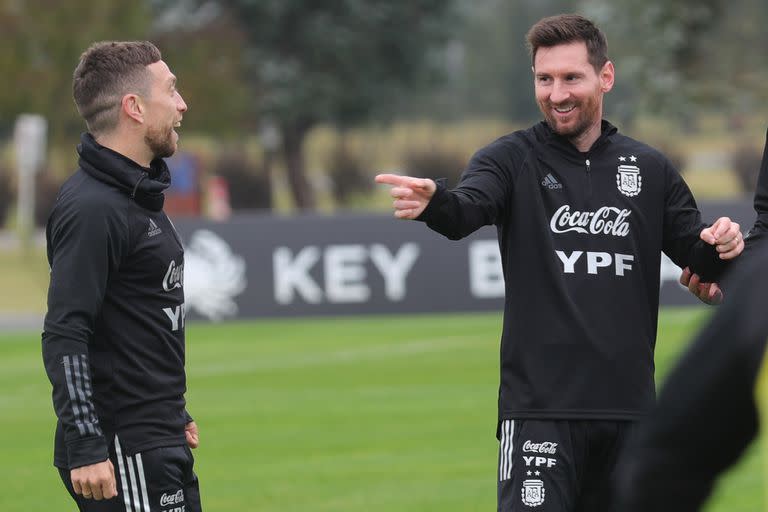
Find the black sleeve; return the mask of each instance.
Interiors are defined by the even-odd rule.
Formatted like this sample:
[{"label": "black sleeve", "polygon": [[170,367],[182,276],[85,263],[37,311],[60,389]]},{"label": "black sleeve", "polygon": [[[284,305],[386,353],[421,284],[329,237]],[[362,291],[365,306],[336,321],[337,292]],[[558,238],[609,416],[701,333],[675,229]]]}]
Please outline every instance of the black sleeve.
[{"label": "black sleeve", "polygon": [[757,213],[759,221],[761,218],[765,224],[768,224],[768,131],[766,134],[766,141],[762,158],[756,189],[754,200],[754,208]]},{"label": "black sleeve", "polygon": [[496,224],[503,214],[507,199],[511,194],[512,186],[511,171],[508,160],[503,157],[498,149],[492,151],[494,144],[477,152],[472,158],[467,168],[462,175],[456,188],[448,190],[444,180],[437,180],[437,191],[418,220],[423,221],[432,229],[452,240],[457,240],[467,236],[484,225]]},{"label": "black sleeve", "polygon": [[729,266],[729,261],[720,259],[715,247],[708,244],[699,238],[701,230],[707,227],[702,219],[691,191],[681,176],[669,163],[665,161],[666,186],[665,203],[663,251],[681,268],[690,267],[693,272],[701,276],[704,282],[717,282]]},{"label": "black sleeve", "polygon": [[697,511],[709,494],[718,475],[736,461],[757,432],[757,413],[754,391],[768,332],[768,324],[763,311],[764,303],[760,295],[768,282],[768,278],[759,279],[764,284],[755,286],[755,278],[768,253],[763,246],[761,258],[751,259],[751,268],[739,267],[738,278],[727,281],[730,286],[728,299],[689,348],[671,373],[660,394],[658,404],[647,420],[640,425],[635,439],[619,467],[619,492],[621,507],[616,509],[628,512]]},{"label": "black sleeve", "polygon": [[757,241],[768,238],[768,138],[768,132],[767,132],[765,145],[759,172],[754,199],[754,208],[757,215],[754,226],[750,229],[745,239],[746,246],[748,248]]},{"label": "black sleeve", "polygon": [[96,415],[92,399],[91,374],[89,367],[89,345],[105,294],[110,274],[118,267],[128,233],[124,219],[111,209],[102,207],[96,202],[81,201],[57,206],[49,219],[47,229],[48,257],[51,268],[47,310],[42,338],[42,353],[46,371],[53,388],[52,395],[55,412],[62,427],[67,448],[70,469],[102,461],[107,458],[107,446]]}]

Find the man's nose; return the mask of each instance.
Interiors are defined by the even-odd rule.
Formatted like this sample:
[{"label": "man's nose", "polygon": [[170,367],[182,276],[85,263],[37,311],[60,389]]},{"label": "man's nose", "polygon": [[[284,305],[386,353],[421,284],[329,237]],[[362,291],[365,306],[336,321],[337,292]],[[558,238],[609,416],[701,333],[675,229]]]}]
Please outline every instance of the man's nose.
[{"label": "man's nose", "polygon": [[561,103],[565,101],[569,98],[570,94],[568,88],[564,86],[561,82],[555,81],[552,87],[550,98],[551,103]]}]

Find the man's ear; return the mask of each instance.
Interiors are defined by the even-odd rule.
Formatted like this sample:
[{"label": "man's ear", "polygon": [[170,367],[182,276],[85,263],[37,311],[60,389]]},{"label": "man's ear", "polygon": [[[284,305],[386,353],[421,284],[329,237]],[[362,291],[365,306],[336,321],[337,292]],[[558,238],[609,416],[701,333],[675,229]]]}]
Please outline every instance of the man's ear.
[{"label": "man's ear", "polygon": [[600,72],[600,79],[601,91],[605,93],[609,92],[612,88],[614,84],[615,76],[615,71],[613,63],[611,61],[607,61],[604,65]]},{"label": "man's ear", "polygon": [[135,94],[127,94],[123,96],[121,103],[121,109],[124,114],[138,122],[143,124],[145,111],[141,98]]}]

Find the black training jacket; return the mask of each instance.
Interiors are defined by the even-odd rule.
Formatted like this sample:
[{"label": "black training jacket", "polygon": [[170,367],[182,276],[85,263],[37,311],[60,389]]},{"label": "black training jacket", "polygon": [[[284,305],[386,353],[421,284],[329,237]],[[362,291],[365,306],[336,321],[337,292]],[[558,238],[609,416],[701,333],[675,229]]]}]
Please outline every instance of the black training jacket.
[{"label": "black training jacket", "polygon": [[[726,282],[727,288],[723,303],[675,366],[660,392],[658,404],[638,431],[618,470],[618,503],[615,509],[624,512],[698,512],[720,476],[737,461],[758,431],[759,418],[765,419],[767,402],[764,393],[768,379],[768,359],[764,357],[768,335],[768,317],[765,313],[765,294],[768,287],[768,274],[764,271],[768,256],[768,243],[751,241]],[[763,491],[764,476],[756,475],[754,489]]]},{"label": "black training jacket", "polygon": [[78,147],[80,168],[64,183],[48,221],[46,233],[48,260],[51,268],[48,306],[42,338],[42,352],[47,374],[53,386],[53,404],[58,420],[53,464],[62,468],[73,468],[106,460],[108,443],[117,435],[127,455],[156,447],[185,444],[184,425],[190,419],[185,410],[183,247],[173,226],[163,211],[164,191],[170,184],[170,174],[164,162],[158,158],[146,169],[127,158],[98,144],[90,134],[84,134]]},{"label": "black training jacket", "polygon": [[768,238],[768,132],[767,132],[765,145],[757,182],[754,199],[754,208],[757,214],[755,224],[748,233],[745,238],[750,239],[752,243],[747,243],[745,250],[748,250],[757,241]]},{"label": "black training jacket", "polygon": [[662,250],[680,267],[688,266],[708,280],[717,279],[726,267],[713,248],[698,239],[704,224],[688,186],[664,156],[650,147],[618,133],[613,126],[603,120],[601,136],[587,153],[582,153],[542,122],[528,129],[502,137],[474,154],[456,189],[448,190],[442,182],[419,220],[451,239],[461,239],[485,224],[497,226],[505,283],[505,311],[501,346],[499,418],[588,419],[634,419],[645,412],[655,398],[653,353],[655,345],[660,281],[659,269]]}]

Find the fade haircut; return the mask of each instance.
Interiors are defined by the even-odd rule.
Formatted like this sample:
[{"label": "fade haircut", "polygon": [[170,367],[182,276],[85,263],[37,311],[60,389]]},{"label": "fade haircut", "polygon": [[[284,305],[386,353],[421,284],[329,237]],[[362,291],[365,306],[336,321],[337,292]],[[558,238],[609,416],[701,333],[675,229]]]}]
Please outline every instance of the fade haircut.
[{"label": "fade haircut", "polygon": [[94,135],[108,133],[117,126],[122,98],[128,93],[148,94],[151,77],[146,67],[162,59],[161,53],[155,45],[147,41],[133,41],[127,42],[103,41],[92,44],[81,56],[73,75],[73,95],[78,111],[85,121],[89,131]]},{"label": "fade haircut", "polygon": [[531,56],[532,66],[535,62],[536,53],[540,47],[548,48],[563,44],[578,42],[584,42],[587,48],[588,60],[598,74],[608,60],[607,53],[607,42],[603,33],[589,20],[577,14],[562,14],[555,16],[544,18],[531,27],[526,36],[527,46]]}]

